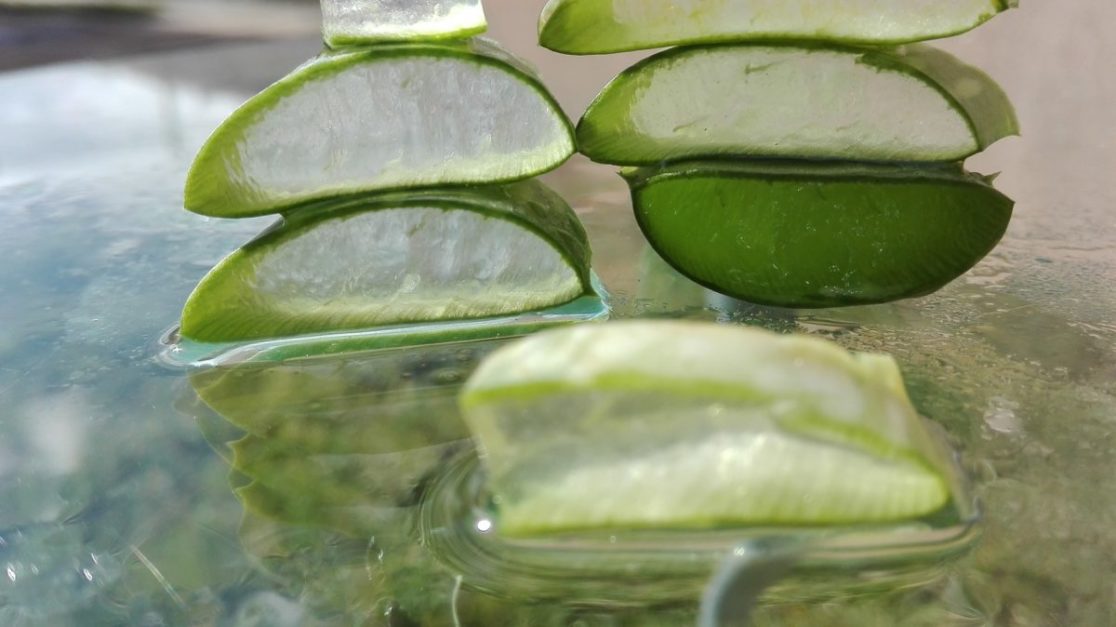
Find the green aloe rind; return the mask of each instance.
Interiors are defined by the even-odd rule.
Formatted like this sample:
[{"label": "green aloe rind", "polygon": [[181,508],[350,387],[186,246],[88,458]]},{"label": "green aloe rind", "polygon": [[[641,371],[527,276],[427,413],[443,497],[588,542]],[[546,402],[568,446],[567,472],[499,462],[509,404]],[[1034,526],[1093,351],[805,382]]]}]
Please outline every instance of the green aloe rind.
[{"label": "green aloe rind", "polygon": [[[246,217],[280,212],[317,200],[355,193],[453,185],[502,183],[530,178],[559,166],[574,152],[573,127],[543,84],[525,66],[491,42],[472,40],[466,42],[393,44],[335,50],[310,61],[255,96],[223,122],[199,152],[186,180],[185,205],[188,210],[215,217]],[[377,119],[377,112],[363,110],[376,101],[399,119]],[[440,140],[462,144],[441,146]]]},{"label": "green aloe rind", "polygon": [[976,67],[962,63],[955,57],[939,49],[925,45],[906,46],[896,52],[882,52],[878,57],[867,55],[864,61],[868,63],[877,63],[882,67],[889,65],[913,69],[941,88],[941,93],[954,101],[959,110],[964,111],[982,151],[1003,138],[1020,134],[1020,127],[1016,113],[1006,93],[991,77]]},{"label": "green aloe rind", "polygon": [[775,335],[761,330],[686,322],[639,322],[583,326],[542,333],[499,350],[483,363],[465,387],[461,399],[464,418],[480,444],[499,517],[499,532],[509,536],[537,536],[583,529],[698,528],[749,525],[818,525],[876,523],[923,517],[944,508],[950,500],[949,461],[908,400],[897,365],[888,356],[852,354],[820,338]]},{"label": "green aloe rind", "polygon": [[576,130],[580,151],[595,161],[623,165],[651,165],[670,160],[734,156],[756,158],[838,159],[864,161],[946,162],[964,159],[1002,138],[1019,132],[1014,110],[1003,90],[986,74],[940,51],[919,44],[895,49],[859,48],[827,43],[770,43],[699,46],[671,49],[637,63],[614,79],[587,109]]},{"label": "green aloe rind", "polygon": [[955,0],[935,3],[867,0],[836,2],[813,2],[806,0],[741,0],[730,2],[679,2],[672,0],[550,0],[542,12],[539,28],[539,44],[556,51],[569,54],[601,54],[682,45],[780,39],[820,40],[858,44],[899,44],[953,36],[973,29],[1019,3],[1015,0]]},{"label": "green aloe rind", "polygon": [[989,178],[966,173],[957,165],[926,166],[866,164],[724,161],[679,163],[662,169],[627,170],[638,223],[656,251],[682,273],[713,290],[748,301],[775,306],[809,308],[878,303],[930,294],[962,275],[987,255],[1001,239],[1013,214],[1013,202],[990,185]]},{"label": "green aloe rind", "polygon": [[[585,231],[568,205],[558,195],[533,180],[499,187],[417,192],[338,199],[304,207],[222,261],[201,282],[187,301],[182,317],[181,336],[194,342],[234,342],[372,328],[392,324],[485,318],[560,305],[593,292],[590,274],[590,252]],[[389,244],[414,256],[416,267],[399,276],[365,278],[392,259],[383,258]],[[489,258],[502,254],[514,256],[500,262],[510,272],[535,272],[532,284],[520,285],[514,278],[488,277]],[[461,285],[446,276],[461,264],[445,248],[469,255],[477,274]],[[424,233],[445,232],[442,246],[427,242],[417,250],[409,242]],[[473,227],[476,239],[464,242],[454,225]],[[419,286],[434,285],[435,291],[424,295]],[[513,257],[518,253],[534,255],[524,262]],[[436,223],[441,220],[457,220],[440,228]],[[332,269],[329,276],[318,268]]]}]

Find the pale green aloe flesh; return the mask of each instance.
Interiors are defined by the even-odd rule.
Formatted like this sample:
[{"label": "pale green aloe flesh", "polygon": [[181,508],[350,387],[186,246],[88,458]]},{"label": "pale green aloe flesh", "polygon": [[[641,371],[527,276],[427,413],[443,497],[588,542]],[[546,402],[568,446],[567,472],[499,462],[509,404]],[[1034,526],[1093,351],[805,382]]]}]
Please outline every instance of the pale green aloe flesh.
[{"label": "pale green aloe flesh", "polygon": [[855,43],[906,43],[955,35],[976,27],[1003,11],[1017,5],[1017,0],[601,0],[550,0],[543,11],[539,29],[541,45],[556,51],[573,54],[597,54],[699,43],[772,39],[816,40]]},{"label": "pale green aloe flesh", "polygon": [[559,166],[574,150],[571,124],[542,84],[490,43],[384,45],[336,52],[307,63],[247,102],[219,127],[199,153],[189,174],[184,197],[187,210],[218,217],[240,217],[278,212],[317,199],[358,192],[461,184],[494,183],[525,179]]},{"label": "pale green aloe flesh", "polygon": [[461,401],[465,421],[479,442],[499,516],[500,532],[512,536],[540,535],[581,529],[696,528],[731,525],[821,525],[889,522],[921,517],[945,507],[949,500],[948,463],[908,400],[897,365],[889,356],[850,353],[825,340],[802,336],[780,336],[761,330],[685,322],[640,321],[573,327],[535,335],[492,354],[466,384]]},{"label": "pale green aloe flesh", "polygon": [[542,309],[571,301],[591,291],[589,280],[589,249],[583,228],[567,204],[539,183],[531,181],[498,188],[360,197],[304,209],[225,259],[202,280],[185,306],[180,330],[184,338],[204,342],[230,342],[369,328],[394,324],[485,318]]},{"label": "pale green aloe flesh", "polygon": [[321,1],[324,40],[331,46],[371,42],[463,38],[484,32],[488,28],[481,0],[329,0]]},{"label": "pale green aloe flesh", "polygon": [[892,161],[958,161],[983,149],[995,141],[1019,131],[1013,108],[1001,88],[983,73],[938,50],[917,44],[897,50],[861,49],[831,45],[745,44],[692,47],[668,50],[627,69],[603,90],[582,118],[577,131],[580,150],[595,161],[627,165],[649,165],[672,159],[725,156]]}]

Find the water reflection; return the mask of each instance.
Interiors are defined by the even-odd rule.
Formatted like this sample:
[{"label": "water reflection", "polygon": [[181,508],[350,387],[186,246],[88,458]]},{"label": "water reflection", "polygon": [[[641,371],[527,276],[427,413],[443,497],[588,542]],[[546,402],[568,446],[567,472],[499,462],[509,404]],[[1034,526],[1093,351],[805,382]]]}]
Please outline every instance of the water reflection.
[{"label": "water reflection", "polygon": [[232,466],[234,491],[246,510],[239,534],[244,549],[259,560],[259,566],[282,582],[280,590],[312,612],[302,624],[326,624],[355,616],[374,624],[452,624],[452,601],[457,581],[425,552],[417,537],[417,508],[423,489],[447,458],[470,444],[456,408],[456,390],[479,359],[499,344],[490,341],[438,347],[216,368],[191,373],[190,383],[205,402],[238,428],[239,434],[213,422],[216,415],[202,421],[207,439]]},{"label": "water reflection", "polygon": [[222,416],[199,411],[198,423],[209,444],[232,466],[231,486],[245,510],[238,534],[243,549],[256,560],[259,569],[274,579],[281,596],[256,599],[260,612],[273,614],[294,602],[299,625],[367,624],[372,625],[517,625],[616,624],[614,616],[600,611],[554,603],[528,604],[482,593],[432,554],[420,536],[420,505],[431,484],[449,467],[448,460],[473,451],[456,407],[457,389],[481,358],[500,344],[497,340],[376,353],[213,368],[192,373],[189,380],[199,396]]},{"label": "water reflection", "polygon": [[[279,612],[287,603],[298,609],[300,625],[337,624],[358,618],[367,624],[464,625],[694,625],[703,587],[741,538],[739,532],[659,533],[605,537],[560,538],[554,542],[506,542],[499,537],[499,521],[486,506],[484,477],[456,404],[457,390],[481,358],[501,344],[497,340],[203,369],[189,374],[193,389],[212,411],[197,411],[198,425],[213,449],[231,466],[230,486],[245,510],[237,537],[263,574],[275,580],[281,596],[255,599],[259,612]],[[918,524],[881,533],[878,529],[800,554],[805,566],[763,598],[777,607],[857,595],[885,595],[898,588],[938,583],[943,573],[940,561],[964,551],[973,537],[967,527],[922,528]]]}]

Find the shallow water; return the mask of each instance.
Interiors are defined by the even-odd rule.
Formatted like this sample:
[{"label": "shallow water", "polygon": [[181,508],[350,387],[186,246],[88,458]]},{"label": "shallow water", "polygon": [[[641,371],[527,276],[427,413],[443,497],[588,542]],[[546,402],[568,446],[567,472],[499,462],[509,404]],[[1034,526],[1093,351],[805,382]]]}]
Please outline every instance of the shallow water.
[{"label": "shallow water", "polygon": [[[0,251],[0,464],[0,625],[221,625],[453,624],[453,607],[462,624],[675,625],[693,623],[693,607],[612,611],[554,603],[522,604],[461,587],[416,541],[414,505],[440,463],[468,446],[453,411],[453,391],[487,347],[346,366],[338,362],[285,372],[232,374],[222,381],[191,379],[156,362],[156,340],[172,324],[192,287],[221,257],[263,229],[270,220],[211,221],[180,210],[184,169],[209,131],[243,99],[315,52],[313,42],[224,48],[134,61],[68,65],[0,76]],[[851,348],[889,351],[899,359],[919,410],[943,426],[972,476],[986,515],[981,545],[927,585],[904,590],[879,587],[827,599],[765,605],[755,616],[758,625],[1108,625],[1116,607],[1116,491],[1108,485],[1116,462],[1116,252],[1115,195],[1108,181],[1116,167],[1116,144],[1107,123],[1116,92],[1106,61],[1116,50],[1100,29],[1113,10],[1084,4],[1074,11],[1030,5],[948,45],[998,78],[1016,102],[1026,133],[971,161],[973,170],[1005,171],[996,184],[1020,203],[1007,239],[981,266],[937,295],[892,305],[804,312],[755,307],[707,293],[679,276],[648,250],[633,222],[624,185],[609,169],[577,159],[546,179],[570,200],[591,232],[598,272],[614,296],[615,316],[686,317],[822,334]],[[591,63],[531,52],[572,112],[608,77],[609,68],[580,75]]]}]

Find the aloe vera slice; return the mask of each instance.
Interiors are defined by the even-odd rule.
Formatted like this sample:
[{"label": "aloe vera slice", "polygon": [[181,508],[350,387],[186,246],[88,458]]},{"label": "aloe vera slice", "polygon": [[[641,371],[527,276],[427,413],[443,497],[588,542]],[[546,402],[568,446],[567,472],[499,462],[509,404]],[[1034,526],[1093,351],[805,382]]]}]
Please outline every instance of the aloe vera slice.
[{"label": "aloe vera slice", "polygon": [[185,207],[194,212],[217,217],[243,217],[278,212],[309,201],[357,192],[463,184],[506,182],[528,178],[557,167],[574,152],[571,124],[542,84],[506,53],[483,41],[457,44],[402,44],[353,49],[326,55],[297,69],[247,102],[219,127],[200,151],[186,180]]},{"label": "aloe vera slice", "polygon": [[660,255],[688,277],[716,291],[755,303],[791,307],[825,307],[885,302],[932,293],[969,270],[993,249],[1005,232],[1013,213],[1013,202],[990,185],[989,180],[952,166],[933,167],[745,162],[696,162],[627,172],[637,219],[643,232]]},{"label": "aloe vera slice", "polygon": [[366,197],[328,203],[292,214],[283,223],[226,258],[204,278],[186,303],[181,324],[182,337],[199,342],[230,342],[376,327],[390,324],[483,318],[555,306],[591,292],[586,234],[569,206],[556,194],[535,181],[468,191],[445,191]]},{"label": "aloe vera slice", "polygon": [[321,0],[324,39],[329,46],[389,41],[413,41],[427,39],[442,39],[463,38],[482,33],[488,28],[481,0],[339,0]]},{"label": "aloe vera slice", "polygon": [[830,45],[763,44],[706,46],[668,50],[627,69],[606,87],[586,112],[577,129],[580,150],[594,161],[627,165],[647,165],[684,158],[734,156],[881,161],[958,161],[1019,130],[1013,109],[1004,92],[986,75],[943,52],[919,44],[898,50],[852,48]]},{"label": "aloe vera slice", "polygon": [[582,529],[683,528],[747,525],[828,525],[896,521],[928,515],[949,501],[947,471],[939,448],[909,402],[895,361],[883,355],[852,354],[827,341],[803,336],[780,336],[761,330],[696,323],[640,321],[566,328],[533,336],[493,353],[466,384],[461,401],[465,420],[479,442],[498,511],[500,532],[512,536],[542,535]]},{"label": "aloe vera slice", "polygon": [[906,43],[955,35],[977,27],[1001,12],[1018,4],[1016,0],[736,0],[711,2],[696,0],[551,0],[544,9],[540,23],[540,44],[555,51],[573,54],[596,54],[700,43],[771,39],[818,40],[854,43],[889,44]]}]

